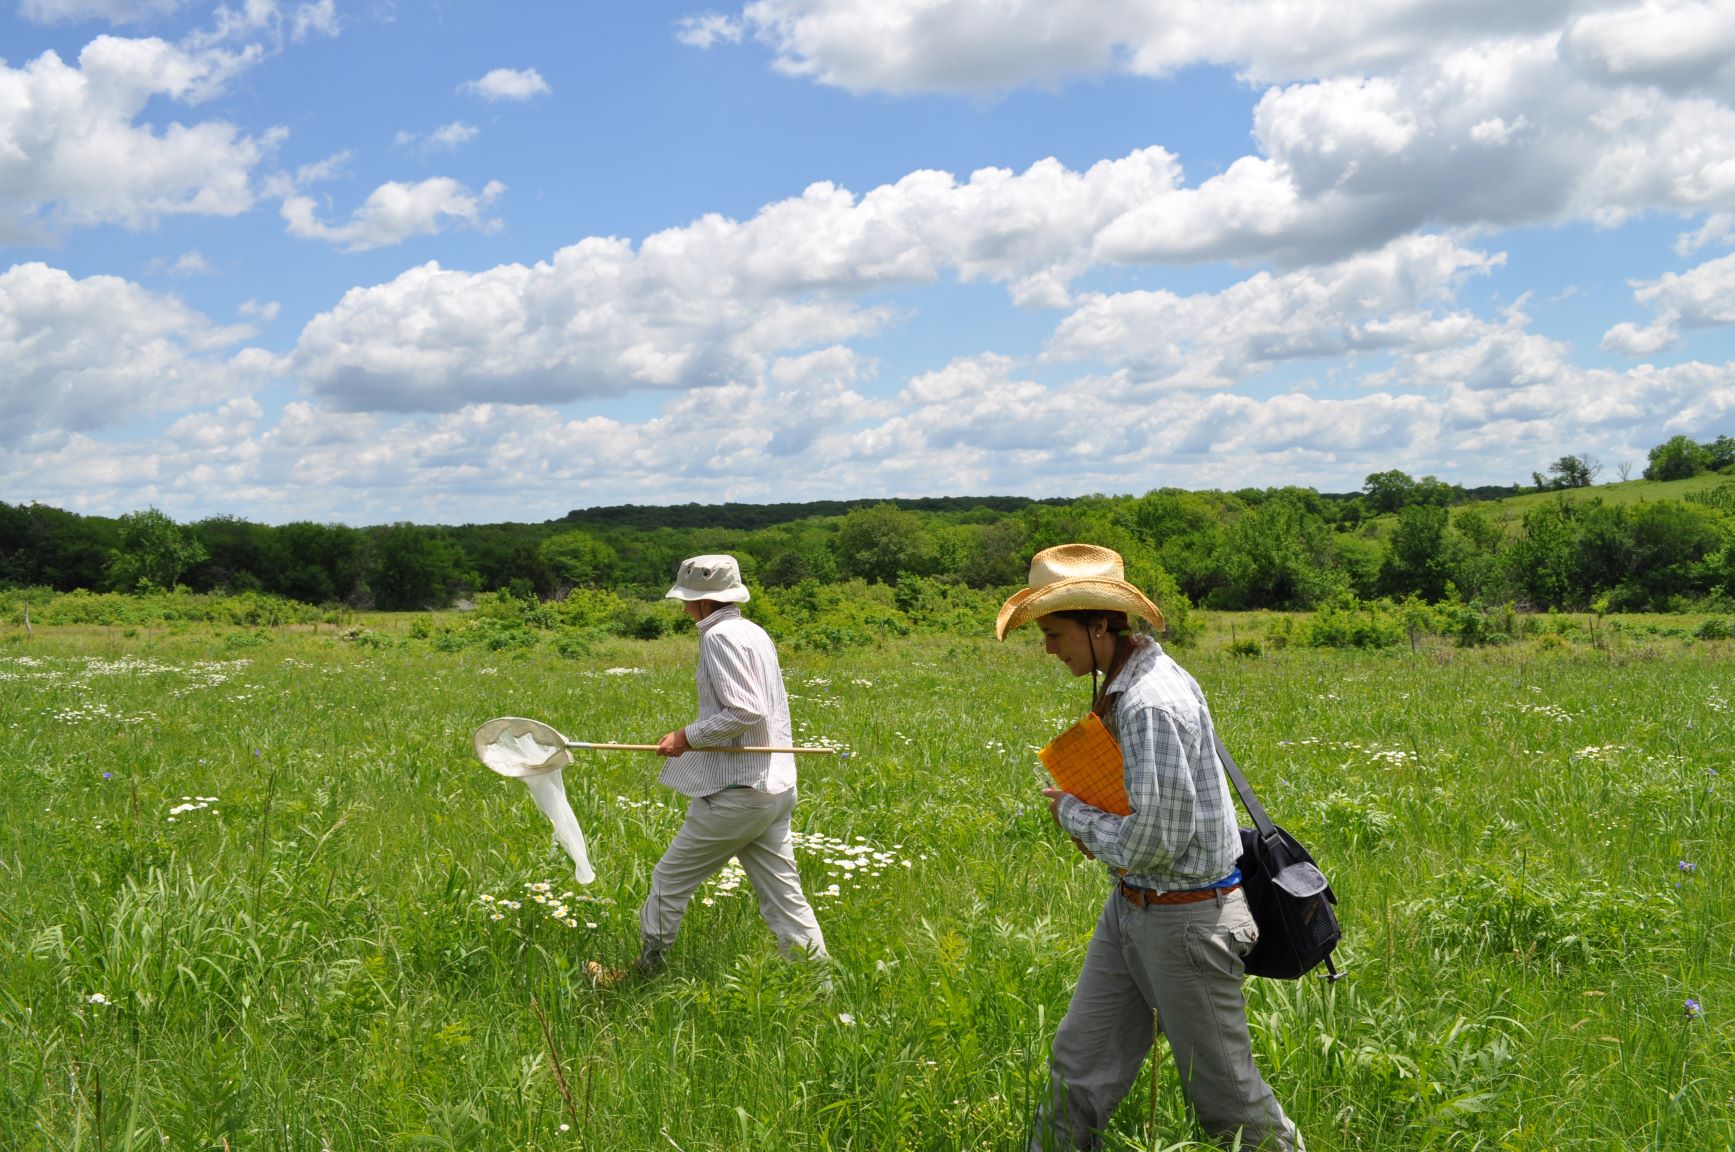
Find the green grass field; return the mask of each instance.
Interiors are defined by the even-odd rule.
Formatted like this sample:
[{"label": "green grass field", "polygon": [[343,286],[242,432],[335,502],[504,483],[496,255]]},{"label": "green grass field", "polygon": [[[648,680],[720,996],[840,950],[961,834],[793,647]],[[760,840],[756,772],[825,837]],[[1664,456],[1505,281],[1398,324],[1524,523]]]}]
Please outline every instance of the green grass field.
[{"label": "green grass field", "polygon": [[[470,758],[468,733],[494,714],[540,716],[579,740],[651,740],[691,716],[693,636],[610,644],[577,661],[545,651],[440,653],[386,624],[357,644],[326,631],[45,629],[0,635],[0,1138],[5,1149],[939,1149],[1016,1147],[1107,882],[1048,822],[1033,750],[1084,709],[1086,691],[1025,636],[1008,643],[911,639],[849,657],[784,654],[800,738],[839,743],[848,759],[802,761],[802,872],[837,960],[829,989],[813,967],[781,963],[746,886],[721,877],[696,900],[669,970],[654,981],[594,987],[583,963],[624,964],[636,951],[636,907],[680,813],[647,755],[591,754],[565,773],[600,879],[580,892],[525,791]],[[1223,734],[1276,818],[1314,850],[1341,897],[1343,982],[1247,983],[1260,1064],[1312,1149],[1719,1149],[1735,1146],[1735,862],[1727,843],[1735,821],[1735,644],[1606,633],[1488,650],[1280,651],[1234,659],[1218,633],[1181,658],[1206,688]],[[1172,1149],[1197,1137],[1166,1061],[1137,1085],[1115,1119],[1111,1149]]]}]

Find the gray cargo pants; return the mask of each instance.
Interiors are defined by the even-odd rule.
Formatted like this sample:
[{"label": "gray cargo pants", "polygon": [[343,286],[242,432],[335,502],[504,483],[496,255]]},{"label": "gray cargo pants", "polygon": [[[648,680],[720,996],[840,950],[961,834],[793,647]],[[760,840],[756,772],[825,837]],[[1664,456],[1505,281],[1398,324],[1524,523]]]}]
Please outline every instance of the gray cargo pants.
[{"label": "gray cargo pants", "polygon": [[640,914],[642,939],[647,948],[660,952],[673,945],[691,898],[699,886],[735,856],[757,894],[760,912],[785,954],[800,946],[810,958],[826,957],[824,937],[802,890],[793,850],[790,821],[797,790],[768,794],[749,787],[736,787],[690,800],[685,822],[654,869],[651,888]]},{"label": "gray cargo pants", "polygon": [[1154,1039],[1153,1011],[1168,1039],[1182,1084],[1202,1127],[1213,1138],[1227,1145],[1240,1129],[1243,1149],[1303,1152],[1303,1141],[1254,1065],[1241,988],[1242,959],[1257,940],[1257,928],[1240,890],[1190,904],[1133,907],[1115,888],[1096,926],[1074,994],[1052,1045],[1050,1099],[1038,1109],[1029,1146],[1031,1152],[1096,1148],[1113,1112],[1134,1082]]}]

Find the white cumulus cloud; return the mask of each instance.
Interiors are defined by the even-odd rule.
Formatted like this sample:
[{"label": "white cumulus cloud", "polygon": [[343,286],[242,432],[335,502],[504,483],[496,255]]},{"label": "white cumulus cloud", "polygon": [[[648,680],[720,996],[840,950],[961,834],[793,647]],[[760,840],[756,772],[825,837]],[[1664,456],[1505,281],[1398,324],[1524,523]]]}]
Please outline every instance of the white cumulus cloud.
[{"label": "white cumulus cloud", "polygon": [[491,102],[504,100],[523,101],[552,92],[551,88],[536,69],[497,68],[490,71],[479,79],[467,82],[459,86],[459,92],[474,95]]},{"label": "white cumulus cloud", "polygon": [[1625,321],[1612,327],[1605,335],[1601,347],[1630,356],[1647,356],[1677,343],[1682,329],[1721,327],[1735,324],[1735,254],[1703,263],[1681,274],[1669,273],[1655,280],[1633,282],[1635,302],[1656,308],[1657,316],[1648,326]]},{"label": "white cumulus cloud", "polygon": [[253,137],[224,121],[172,122],[160,130],[140,120],[147,104],[157,97],[193,103],[217,90],[249,58],[218,51],[190,53],[157,39],[136,40],[101,36],[87,44],[74,67],[50,51],[14,70],[0,61],[0,232],[10,217],[16,230],[44,221],[84,225],[109,222],[142,229],[171,214],[234,215],[247,211],[255,203],[253,172],[282,138],[277,130]]},{"label": "white cumulus cloud", "polygon": [[1276,275],[1262,271],[1221,291],[1183,296],[1160,290],[1087,295],[1057,327],[1045,355],[1056,360],[1096,359],[1125,372],[1128,382],[1158,382],[1169,388],[1230,388],[1262,372],[1290,361],[1338,360],[1349,355],[1425,347],[1462,336],[1464,320],[1433,315],[1430,306],[1450,301],[1455,286],[1468,275],[1485,274],[1504,263],[1504,257],[1469,250],[1442,236],[1412,236],[1333,265]]},{"label": "white cumulus cloud", "polygon": [[476,126],[460,121],[454,121],[422,134],[399,130],[394,139],[396,145],[425,153],[455,150],[478,136],[480,131]]},{"label": "white cumulus cloud", "polygon": [[493,205],[506,190],[500,181],[491,181],[478,193],[448,177],[436,177],[412,184],[389,182],[375,189],[344,225],[327,225],[317,218],[318,205],[314,198],[297,193],[286,196],[280,209],[290,235],[328,241],[348,251],[362,251],[397,244],[416,236],[436,234],[457,223],[487,231],[498,227],[498,221],[488,215]]},{"label": "white cumulus cloud", "polygon": [[253,334],[248,326],[218,326],[173,296],[157,294],[114,276],[80,278],[40,263],[14,265],[0,276],[0,442],[40,433],[83,432],[119,425],[137,417],[225,401],[250,390],[269,367],[269,358],[251,349],[234,355],[227,351]]},{"label": "white cumulus cloud", "polygon": [[708,49],[719,43],[740,43],[743,30],[740,21],[720,13],[710,12],[699,15],[683,17],[676,22],[676,36],[680,42],[702,50]]},{"label": "white cumulus cloud", "polygon": [[1097,239],[1096,256],[1119,261],[1267,260],[1292,264],[1334,260],[1416,230],[1446,226],[1496,227],[1583,219],[1609,226],[1651,209],[1724,218],[1735,210],[1735,6],[1698,0],[1541,0],[1521,5],[1488,0],[1241,0],[1084,0],[1063,6],[994,4],[986,0],[755,0],[730,17],[775,51],[776,68],[857,91],[993,91],[1105,72],[1163,75],[1199,65],[1228,67],[1264,89],[1253,124],[1256,149],[1192,187],[1181,181],[1178,159],[1171,180]]},{"label": "white cumulus cloud", "polygon": [[19,11],[24,18],[39,23],[66,22],[99,19],[118,25],[149,22],[170,15],[189,4],[191,0],[21,0]]}]

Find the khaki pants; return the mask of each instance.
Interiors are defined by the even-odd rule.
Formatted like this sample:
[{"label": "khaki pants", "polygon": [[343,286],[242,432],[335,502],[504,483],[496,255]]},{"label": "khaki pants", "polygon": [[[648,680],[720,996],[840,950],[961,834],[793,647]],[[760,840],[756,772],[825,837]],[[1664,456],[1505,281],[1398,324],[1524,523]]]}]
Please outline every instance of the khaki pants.
[{"label": "khaki pants", "polygon": [[1243,1148],[1302,1152],[1302,1140],[1254,1065],[1241,988],[1242,959],[1257,940],[1257,928],[1240,890],[1191,904],[1135,907],[1113,890],[1096,927],[1074,994],[1052,1046],[1050,1099],[1038,1110],[1029,1147],[1033,1152],[1097,1147],[1113,1112],[1132,1085],[1154,1040],[1153,1012],[1168,1039],[1182,1084],[1203,1129],[1225,1145],[1240,1131]]},{"label": "khaki pants", "polygon": [[789,820],[797,794],[795,789],[772,795],[751,788],[735,787],[690,801],[685,822],[654,869],[650,892],[641,911],[641,933],[646,947],[658,951],[667,950],[674,942],[693,893],[733,857],[738,858],[758,897],[760,912],[785,955],[800,946],[811,959],[827,956],[822,932],[802,890],[794,856]]}]

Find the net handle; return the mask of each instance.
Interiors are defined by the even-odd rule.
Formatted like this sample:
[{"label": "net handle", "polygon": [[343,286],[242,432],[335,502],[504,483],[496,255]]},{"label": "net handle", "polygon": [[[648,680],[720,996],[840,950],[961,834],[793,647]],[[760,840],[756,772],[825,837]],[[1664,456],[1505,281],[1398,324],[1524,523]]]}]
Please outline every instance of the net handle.
[{"label": "net handle", "polygon": [[[708,748],[692,748],[690,751],[708,753],[781,753],[819,755],[833,755],[837,752],[834,748],[801,746],[783,747],[754,746],[727,746]],[[565,745],[568,749],[606,751],[656,751],[660,745],[653,744],[585,742],[566,740]]]}]

